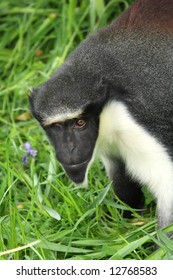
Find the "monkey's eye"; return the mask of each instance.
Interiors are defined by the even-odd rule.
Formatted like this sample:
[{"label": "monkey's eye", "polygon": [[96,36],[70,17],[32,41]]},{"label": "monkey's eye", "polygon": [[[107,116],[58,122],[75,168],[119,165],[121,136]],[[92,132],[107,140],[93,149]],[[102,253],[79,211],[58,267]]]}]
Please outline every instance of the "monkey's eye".
[{"label": "monkey's eye", "polygon": [[86,125],[86,121],[82,119],[79,119],[75,121],[74,126],[76,128],[82,128]]}]

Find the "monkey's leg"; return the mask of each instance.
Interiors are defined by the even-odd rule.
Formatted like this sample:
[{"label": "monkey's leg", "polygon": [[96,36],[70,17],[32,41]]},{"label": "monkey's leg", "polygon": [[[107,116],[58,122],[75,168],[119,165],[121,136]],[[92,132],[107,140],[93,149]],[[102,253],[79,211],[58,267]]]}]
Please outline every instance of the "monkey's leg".
[{"label": "monkey's leg", "polygon": [[[124,202],[128,205],[133,208],[140,209],[143,207],[144,203],[144,195],[140,187],[138,182],[134,181],[127,173],[125,168],[125,164],[121,161],[119,161],[115,164],[117,165],[114,173],[113,174],[113,185],[116,195]],[[131,217],[131,212],[129,211],[124,211],[123,215],[126,219]]]},{"label": "monkey's leg", "polygon": [[[144,205],[144,195],[140,187],[139,183],[134,180],[128,175],[126,171],[125,164],[120,160],[112,160],[104,159],[103,162],[107,171],[109,177],[113,180],[113,184],[114,190],[116,194],[120,199],[120,200],[124,202],[131,207],[137,209],[142,209]],[[129,211],[124,211],[123,215],[126,219],[131,217],[131,212]]]},{"label": "monkey's leg", "polygon": [[[166,195],[166,193],[159,197],[157,197],[157,208],[158,222],[159,228],[163,228],[171,224],[173,224],[173,194],[169,194],[169,191]],[[173,231],[167,235],[172,235],[173,237]]]}]

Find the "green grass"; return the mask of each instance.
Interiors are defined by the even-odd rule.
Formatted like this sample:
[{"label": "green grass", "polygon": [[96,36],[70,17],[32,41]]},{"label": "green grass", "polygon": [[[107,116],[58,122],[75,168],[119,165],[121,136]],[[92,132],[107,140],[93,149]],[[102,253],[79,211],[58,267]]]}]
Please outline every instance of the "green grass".
[{"label": "green grass", "polygon": [[[0,78],[0,121],[1,125],[0,132],[0,259],[22,259],[26,260],[35,259],[118,259],[173,259],[173,245],[163,232],[159,233],[159,242],[156,238],[155,223],[155,207],[153,207],[142,216],[134,210],[134,219],[130,220],[123,219],[121,215],[122,210],[128,208],[116,198],[109,181],[106,177],[103,167],[99,162],[95,163],[89,174],[89,189],[79,189],[68,179],[54,157],[54,152],[42,130],[29,113],[28,98],[29,87],[36,86],[45,81],[63,62],[68,54],[90,33],[107,24],[133,2],[129,0],[96,1],[58,0],[18,1],[7,0],[0,2]],[[24,142],[30,142],[33,148],[38,150],[37,158],[30,158],[28,166],[24,166],[21,160],[25,153]],[[153,253],[153,243],[159,243],[161,248]],[[150,203],[151,197],[146,193],[146,206]]]}]

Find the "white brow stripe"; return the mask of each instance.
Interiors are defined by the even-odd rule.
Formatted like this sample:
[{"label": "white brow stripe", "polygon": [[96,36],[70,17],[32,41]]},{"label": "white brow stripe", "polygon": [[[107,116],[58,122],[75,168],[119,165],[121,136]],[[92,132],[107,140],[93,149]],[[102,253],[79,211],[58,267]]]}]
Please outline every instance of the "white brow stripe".
[{"label": "white brow stripe", "polygon": [[66,113],[59,114],[51,116],[47,118],[43,121],[43,125],[47,126],[53,124],[53,123],[64,122],[64,121],[76,118],[79,118],[82,113],[82,112],[80,109],[79,111]]}]

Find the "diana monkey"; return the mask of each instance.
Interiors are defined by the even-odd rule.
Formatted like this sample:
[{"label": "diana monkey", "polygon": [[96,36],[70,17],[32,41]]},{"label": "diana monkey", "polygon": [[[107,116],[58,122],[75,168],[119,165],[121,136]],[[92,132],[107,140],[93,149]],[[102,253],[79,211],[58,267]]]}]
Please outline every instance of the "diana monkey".
[{"label": "diana monkey", "polygon": [[119,198],[133,208],[142,208],[144,199],[140,186],[146,185],[157,201],[158,225],[162,228],[173,223],[173,0],[136,0],[136,2],[111,24],[105,28],[98,31],[84,40],[67,59],[65,62],[45,84],[41,85],[38,89],[34,89],[30,97],[31,109],[33,114],[43,127],[55,149],[57,158],[72,181],[76,183],[87,183],[88,170],[96,157],[100,158],[104,165],[108,175],[113,182],[114,189]]}]

